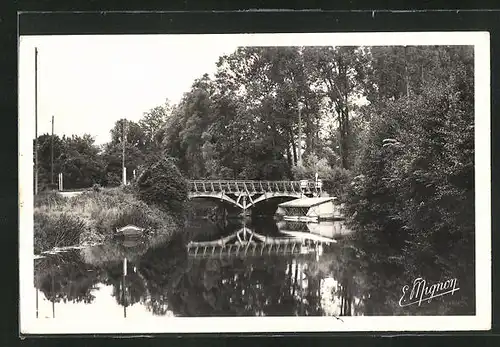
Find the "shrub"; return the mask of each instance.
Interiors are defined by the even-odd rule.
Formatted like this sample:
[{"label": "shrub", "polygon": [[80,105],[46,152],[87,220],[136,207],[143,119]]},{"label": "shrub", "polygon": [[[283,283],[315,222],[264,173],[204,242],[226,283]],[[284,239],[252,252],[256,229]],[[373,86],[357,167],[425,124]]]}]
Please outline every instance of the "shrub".
[{"label": "shrub", "polygon": [[86,229],[86,225],[84,221],[76,216],[65,213],[57,214],[37,213],[35,210],[34,219],[34,251],[37,253],[57,247],[63,247],[72,246],[78,244],[80,236]]},{"label": "shrub", "polygon": [[187,182],[182,175],[177,167],[172,160],[165,159],[151,165],[142,173],[137,182],[138,191],[138,195],[140,199],[149,204],[153,204],[165,210],[180,216],[184,209],[184,204],[188,197]]}]

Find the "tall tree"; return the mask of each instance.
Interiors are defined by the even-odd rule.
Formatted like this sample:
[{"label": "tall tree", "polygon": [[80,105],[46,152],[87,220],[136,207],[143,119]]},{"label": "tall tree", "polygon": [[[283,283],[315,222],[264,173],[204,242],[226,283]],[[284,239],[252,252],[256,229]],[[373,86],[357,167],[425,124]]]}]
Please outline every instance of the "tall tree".
[{"label": "tall tree", "polygon": [[161,150],[164,135],[164,127],[168,118],[172,111],[172,107],[167,99],[164,105],[155,107],[144,114],[139,123],[141,129],[144,136],[144,146],[147,155],[152,152],[156,153]]},{"label": "tall tree", "polygon": [[202,154],[203,138],[203,134],[212,121],[213,116],[211,95],[212,93],[212,82],[208,76],[209,75],[205,75],[193,83],[191,90],[185,93],[181,101],[174,110],[164,126],[164,144],[167,154],[171,156],[179,159],[179,168],[190,178],[196,178],[205,177],[207,174]]},{"label": "tall tree", "polygon": [[111,145],[121,144],[123,140],[127,143],[137,148],[142,151],[145,149],[146,138],[143,130],[140,125],[135,122],[124,119],[119,119],[121,120],[116,121],[114,127],[110,130],[111,136]]},{"label": "tall tree", "polygon": [[314,89],[328,98],[332,113],[338,125],[340,154],[343,168],[349,169],[351,165],[351,161],[349,143],[349,138],[351,130],[350,121],[352,110],[363,93],[363,82],[366,75],[365,68],[368,62],[367,57],[366,50],[358,47],[341,46],[343,47],[308,47],[304,52],[304,59],[307,66],[310,66],[310,75],[314,82]]},{"label": "tall tree", "polygon": [[116,121],[114,127],[110,130],[111,136],[111,141],[105,147],[103,155],[106,163],[106,176],[107,184],[112,185],[119,185],[122,180],[122,165],[124,160],[127,176],[129,180],[133,177],[133,172],[139,168],[144,162],[144,153],[146,150],[146,138],[142,129],[137,123],[124,119]]}]

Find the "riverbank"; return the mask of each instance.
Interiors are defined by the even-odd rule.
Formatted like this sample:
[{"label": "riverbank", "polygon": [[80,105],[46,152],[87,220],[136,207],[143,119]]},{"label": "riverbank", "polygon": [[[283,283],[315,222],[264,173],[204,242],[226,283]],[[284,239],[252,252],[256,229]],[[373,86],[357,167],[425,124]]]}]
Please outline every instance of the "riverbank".
[{"label": "riverbank", "polygon": [[138,199],[130,189],[118,187],[96,191],[88,191],[70,198],[63,197],[54,192],[40,194],[35,197],[34,216],[34,250],[36,254],[58,247],[81,246],[102,243],[111,239],[116,229],[132,223],[145,229],[145,234],[149,236],[162,234],[167,238],[174,235],[179,228],[178,222],[169,213],[154,206],[149,205]]}]

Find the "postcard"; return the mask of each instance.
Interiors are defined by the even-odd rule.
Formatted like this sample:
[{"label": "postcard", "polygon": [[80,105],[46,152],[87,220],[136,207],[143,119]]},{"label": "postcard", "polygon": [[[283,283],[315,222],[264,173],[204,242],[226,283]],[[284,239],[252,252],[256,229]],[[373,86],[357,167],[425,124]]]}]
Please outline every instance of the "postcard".
[{"label": "postcard", "polygon": [[20,332],[24,334],[219,333],[385,331],[440,331],[489,330],[491,326],[490,90],[490,41],[488,32],[440,32],[253,34],[85,35],[19,36],[19,158]]}]

